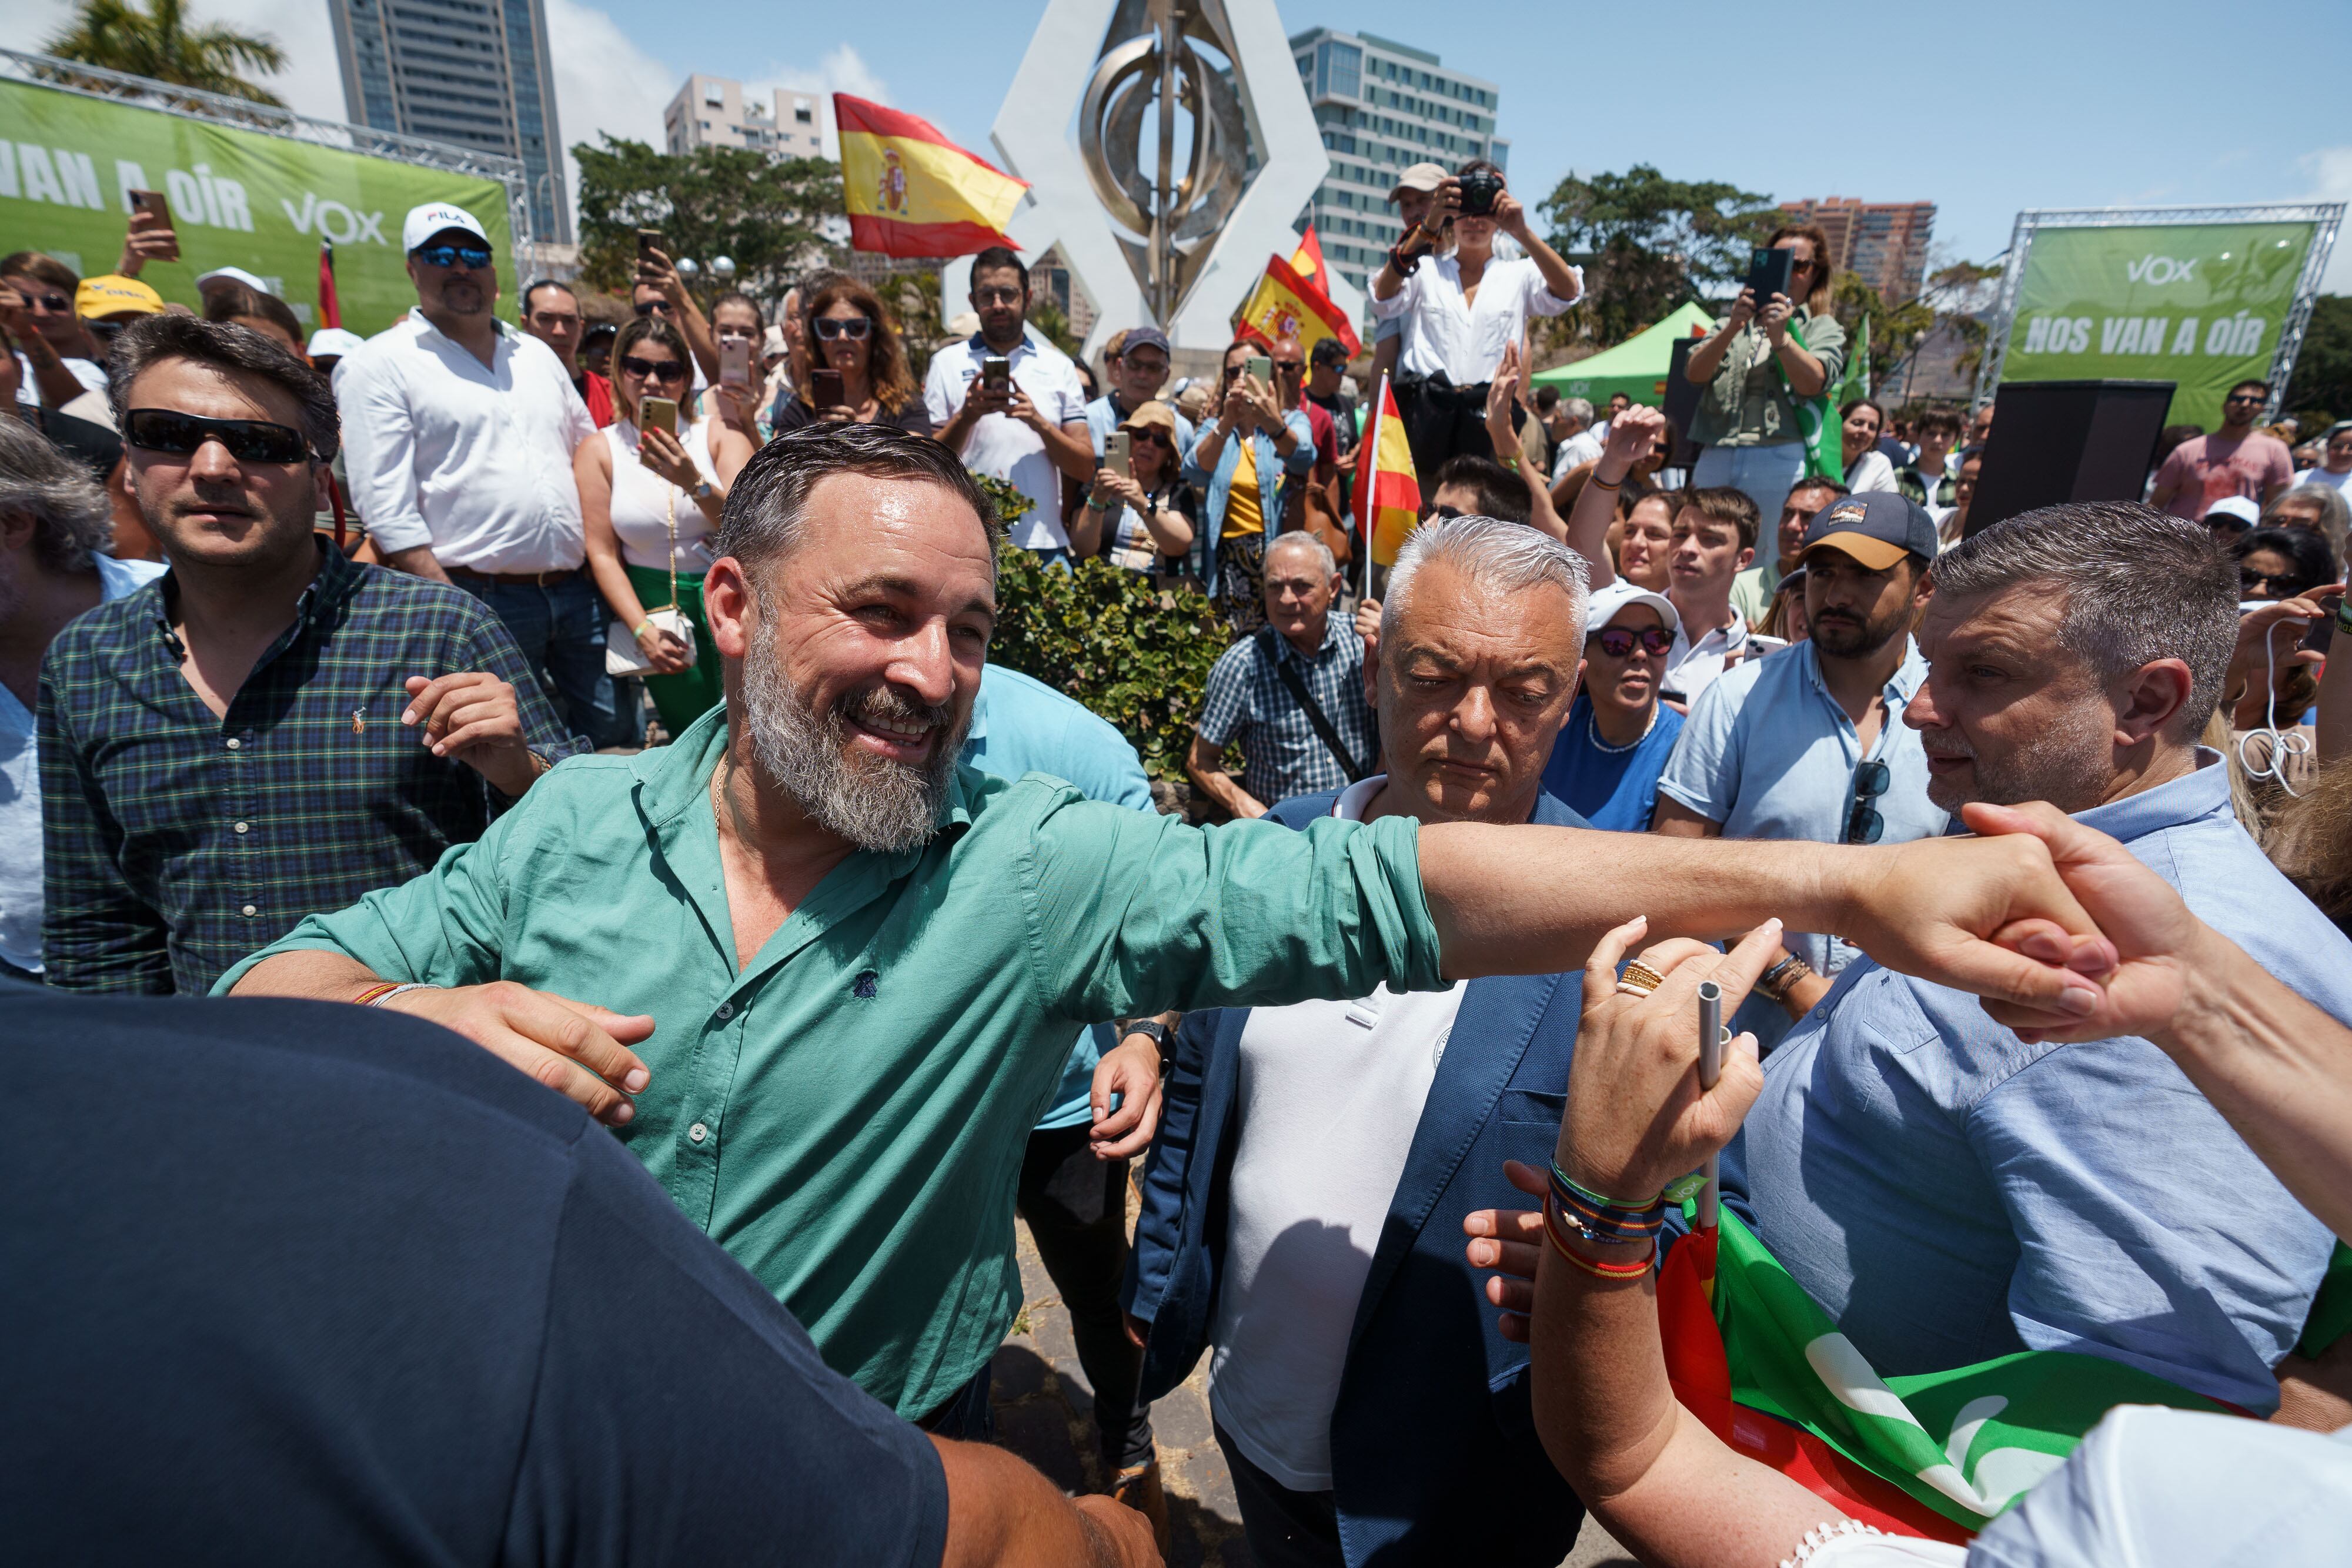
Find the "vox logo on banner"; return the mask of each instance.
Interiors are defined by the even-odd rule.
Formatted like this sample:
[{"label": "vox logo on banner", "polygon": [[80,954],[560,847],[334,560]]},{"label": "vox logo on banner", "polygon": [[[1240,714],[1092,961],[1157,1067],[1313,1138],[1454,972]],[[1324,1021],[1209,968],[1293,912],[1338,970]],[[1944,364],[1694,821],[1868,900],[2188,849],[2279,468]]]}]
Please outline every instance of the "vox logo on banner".
[{"label": "vox logo on banner", "polygon": [[2032,235],[2001,372],[2003,382],[2091,379],[2169,380],[2179,385],[2167,420],[2217,428],[2228,386],[2243,379],[2267,379],[2316,230],[2313,223],[2276,223],[2038,228]]}]

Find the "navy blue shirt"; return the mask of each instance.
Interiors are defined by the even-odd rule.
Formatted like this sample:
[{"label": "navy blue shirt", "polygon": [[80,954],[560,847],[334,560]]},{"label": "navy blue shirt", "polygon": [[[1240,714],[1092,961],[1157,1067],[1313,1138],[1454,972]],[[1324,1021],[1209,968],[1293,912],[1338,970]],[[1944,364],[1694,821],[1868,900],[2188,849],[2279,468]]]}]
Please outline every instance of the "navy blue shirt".
[{"label": "navy blue shirt", "polygon": [[76,998],[0,983],[11,1023],[0,1048],[10,1091],[0,1109],[0,1318],[8,1416],[0,1426],[0,1510],[12,1561],[91,1563],[603,1563],[676,1562],[938,1564],[947,1533],[946,1480],[929,1440],[823,1364],[801,1327],[767,1291],[693,1227],[635,1159],[575,1106],[461,1038],[415,1019],[331,1003]]},{"label": "navy blue shirt", "polygon": [[1662,703],[1657,704],[1655,719],[1647,736],[1620,752],[1604,747],[1592,724],[1592,706],[1588,695],[1580,693],[1542,775],[1542,788],[1580,815],[1595,829],[1645,832],[1651,826],[1660,777],[1685,723],[1685,716]]}]

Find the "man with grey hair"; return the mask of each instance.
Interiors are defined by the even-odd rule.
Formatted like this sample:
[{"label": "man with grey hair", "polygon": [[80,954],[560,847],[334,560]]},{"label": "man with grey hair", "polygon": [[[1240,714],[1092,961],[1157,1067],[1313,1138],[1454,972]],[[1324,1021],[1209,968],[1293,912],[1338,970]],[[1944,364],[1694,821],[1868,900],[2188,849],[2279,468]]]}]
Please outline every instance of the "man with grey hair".
[{"label": "man with grey hair", "polygon": [[216,990],[375,1003],[443,1022],[614,1124],[675,1200],[804,1322],[829,1364],[944,1437],[986,1432],[989,1364],[1020,1301],[1013,1202],[1027,1138],[1083,1025],[1166,1011],[1444,988],[1450,977],[1572,969],[1635,899],[1661,933],[1735,930],[1780,911],[1834,926],[1941,977],[1965,976],[2043,1017],[2094,1005],[2091,981],[1984,940],[2028,914],[2093,936],[2037,842],[2000,840],[1837,854],[1740,843],[1695,847],[1643,836],[1382,819],[1290,831],[1201,829],[1095,801],[1044,774],[1003,781],[957,768],[995,617],[995,512],[948,447],[886,426],[815,425],[771,442],[738,476],[704,592],[727,700],[664,749],[567,763],[471,845],[410,883],[304,925],[226,975]]},{"label": "man with grey hair", "polygon": [[1556,422],[1553,432],[1557,444],[1549,472],[1550,482],[1556,486],[1568,473],[1587,463],[1597,463],[1602,452],[1602,442],[1592,430],[1595,410],[1590,401],[1581,397],[1561,398],[1555,410]]},{"label": "man with grey hair", "polygon": [[[1378,733],[1361,683],[1367,644],[1355,623],[1330,612],[1343,584],[1332,550],[1307,531],[1279,533],[1265,548],[1262,595],[1267,624],[1229,646],[1211,671],[1186,769],[1197,786],[1234,818],[1255,818],[1282,798],[1345,787],[1373,770],[1380,749]],[[1238,740],[1245,763],[1238,780],[1225,768],[1225,751]]]},{"label": "man with grey hair", "polygon": [[[1541,1166],[1555,1138],[1581,999],[1578,974],[1458,981],[1443,991],[1410,993],[1383,985],[1354,998],[1189,1013],[1176,1046],[1162,1136],[1144,1181],[1130,1306],[1154,1397],[1183,1380],[1206,1351],[1211,1408],[1255,1561],[1274,1568],[1367,1560],[1552,1567],[1573,1545],[1583,1508],[1547,1460],[1528,1421],[1527,1350],[1490,1337],[1480,1279],[1461,1250],[1461,1216],[1518,1198],[1502,1173],[1506,1157]],[[1389,772],[1276,805],[1270,818],[1293,830],[1329,819],[1587,825],[1541,787],[1542,773],[1575,697],[1584,643],[1586,565],[1566,547],[1525,525],[1468,515],[1424,523],[1402,545],[1381,611],[1381,659],[1360,677],[1387,740]]]},{"label": "man with grey hair", "polygon": [[[1745,1190],[1761,1239],[1881,1375],[1954,1368],[2023,1348],[2083,1352],[2135,1365],[2212,1397],[2266,1414],[2280,1399],[2274,1372],[2301,1334],[2333,1242],[2156,1045],[2137,1037],[2062,1046],[2000,1028],[1972,997],[1858,961],[1766,1061],[1764,1089],[1724,1164],[1727,1187]],[[1982,531],[1938,556],[1919,641],[1931,667],[1900,716],[1926,746],[1929,795],[1941,809],[2044,800],[2116,838],[2179,890],[2192,910],[2283,981],[2340,1020],[2352,1020],[2352,944],[2274,869],[2232,816],[2224,760],[2196,742],[2216,703],[2237,631],[2235,569],[2203,527],[2135,503],[2053,505]]]},{"label": "man with grey hair", "polygon": [[111,538],[110,507],[99,484],[75,461],[18,419],[0,417],[0,976],[38,979],[43,896],[41,802],[36,718],[40,662],[67,623],[100,604],[124,597],[162,572],[163,567],[143,561],[118,561],[107,553]]}]

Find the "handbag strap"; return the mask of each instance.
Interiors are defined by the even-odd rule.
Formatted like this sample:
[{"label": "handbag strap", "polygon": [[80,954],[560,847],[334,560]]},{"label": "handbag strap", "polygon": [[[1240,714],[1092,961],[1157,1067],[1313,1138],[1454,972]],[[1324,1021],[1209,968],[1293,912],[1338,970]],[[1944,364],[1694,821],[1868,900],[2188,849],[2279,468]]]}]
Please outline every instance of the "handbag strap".
[{"label": "handbag strap", "polygon": [[1273,664],[1278,678],[1305,714],[1322,744],[1339,765],[1351,785],[1369,776],[1349,753],[1295,664],[1280,657],[1280,634],[1272,625],[1261,626],[1255,635],[1261,653]]},{"label": "handbag strap", "polygon": [[676,504],[677,487],[673,484],[666,486],[666,525],[667,538],[667,561],[669,580],[669,608],[678,608],[677,575],[676,566],[677,543]]}]

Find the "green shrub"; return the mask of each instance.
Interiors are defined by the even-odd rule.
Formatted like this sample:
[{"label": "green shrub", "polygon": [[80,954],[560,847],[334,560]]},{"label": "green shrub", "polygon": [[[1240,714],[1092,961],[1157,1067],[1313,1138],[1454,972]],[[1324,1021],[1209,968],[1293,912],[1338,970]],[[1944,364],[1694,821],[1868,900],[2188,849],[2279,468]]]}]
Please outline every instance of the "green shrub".
[{"label": "green shrub", "polygon": [[[1150,778],[1170,782],[1184,781],[1183,760],[1191,744],[1210,670],[1233,636],[1205,594],[1192,585],[1160,587],[1160,580],[1095,559],[1080,562],[1072,572],[1045,568],[1035,555],[1007,544],[999,548],[999,619],[990,660],[1051,685],[1112,724],[1137,749]],[[976,476],[1008,525],[1033,507],[1029,499],[1001,481]]]}]

